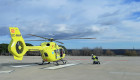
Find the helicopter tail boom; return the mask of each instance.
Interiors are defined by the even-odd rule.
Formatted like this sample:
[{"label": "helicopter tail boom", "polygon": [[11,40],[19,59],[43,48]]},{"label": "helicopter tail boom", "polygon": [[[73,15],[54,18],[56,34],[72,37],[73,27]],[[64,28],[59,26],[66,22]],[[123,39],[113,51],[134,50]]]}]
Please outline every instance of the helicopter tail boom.
[{"label": "helicopter tail boom", "polygon": [[26,46],[28,51],[40,51],[44,49],[40,46]]}]

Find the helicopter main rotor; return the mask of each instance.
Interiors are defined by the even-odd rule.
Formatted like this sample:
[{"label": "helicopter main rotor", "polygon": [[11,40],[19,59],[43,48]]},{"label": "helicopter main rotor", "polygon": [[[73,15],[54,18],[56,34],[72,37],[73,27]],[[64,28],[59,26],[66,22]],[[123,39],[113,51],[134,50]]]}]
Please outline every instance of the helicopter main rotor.
[{"label": "helicopter main rotor", "polygon": [[63,44],[65,43],[55,40],[57,39],[51,38],[47,38],[35,35],[31,34],[29,34],[27,35],[38,37],[46,40],[25,40],[28,41],[44,41],[49,40],[47,41],[53,42],[53,41]]},{"label": "helicopter main rotor", "polygon": [[64,40],[77,39],[97,39],[95,38],[74,38],[62,39],[58,39],[50,38],[46,38],[41,36],[30,34],[27,35],[38,37],[46,40],[25,40],[28,41],[44,41],[49,40],[47,41],[53,42],[53,41],[63,44],[65,43],[58,41],[56,40]]}]

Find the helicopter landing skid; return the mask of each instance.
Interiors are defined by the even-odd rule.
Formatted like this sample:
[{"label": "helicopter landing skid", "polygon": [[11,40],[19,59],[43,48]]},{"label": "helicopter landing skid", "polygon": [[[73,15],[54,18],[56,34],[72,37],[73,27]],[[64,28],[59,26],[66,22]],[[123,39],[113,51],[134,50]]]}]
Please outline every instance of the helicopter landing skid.
[{"label": "helicopter landing skid", "polygon": [[41,61],[43,62],[42,63],[38,65],[50,64],[50,62]]},{"label": "helicopter landing skid", "polygon": [[[55,61],[56,65],[63,65],[67,63],[67,60],[65,60],[61,59],[61,60]],[[63,61],[61,62],[63,62],[63,64],[59,64],[59,62]]]}]

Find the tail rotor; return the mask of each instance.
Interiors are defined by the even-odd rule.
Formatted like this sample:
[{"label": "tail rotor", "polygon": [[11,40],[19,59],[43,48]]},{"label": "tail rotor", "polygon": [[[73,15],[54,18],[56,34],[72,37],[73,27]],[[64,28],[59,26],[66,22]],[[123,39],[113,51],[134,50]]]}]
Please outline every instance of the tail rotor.
[{"label": "tail rotor", "polygon": [[21,54],[23,51],[23,45],[19,40],[16,44],[16,50],[18,54]]},{"label": "tail rotor", "polygon": [[22,37],[20,32],[18,28],[16,27],[9,27],[10,32],[11,36],[11,40],[12,39],[8,47],[9,52],[14,56],[14,59],[18,60],[22,60],[23,58],[23,57],[27,51],[27,48],[23,38]]}]

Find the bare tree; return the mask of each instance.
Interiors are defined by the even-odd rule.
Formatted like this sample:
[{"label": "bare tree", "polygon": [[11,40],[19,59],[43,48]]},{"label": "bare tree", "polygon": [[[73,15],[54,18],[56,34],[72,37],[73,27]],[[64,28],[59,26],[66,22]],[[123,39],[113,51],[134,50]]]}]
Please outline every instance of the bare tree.
[{"label": "bare tree", "polygon": [[103,55],[103,51],[102,47],[96,47],[96,49],[95,47],[93,51],[94,53],[94,54],[99,56]]},{"label": "bare tree", "polygon": [[91,54],[91,49],[87,48],[89,47],[85,47],[83,48],[82,48],[81,52],[82,56],[90,56]]},{"label": "bare tree", "polygon": [[124,55],[129,56],[137,56],[137,52],[134,50],[130,51],[132,50],[126,50]]},{"label": "bare tree", "polygon": [[80,51],[78,50],[74,50],[76,49],[72,50],[72,51],[71,55],[74,56],[80,56]]},{"label": "bare tree", "polygon": [[114,56],[115,55],[114,52],[108,49],[107,51],[106,49],[105,55],[108,56]]}]

